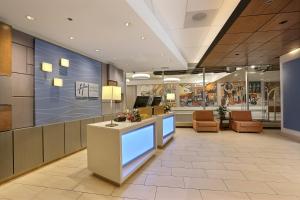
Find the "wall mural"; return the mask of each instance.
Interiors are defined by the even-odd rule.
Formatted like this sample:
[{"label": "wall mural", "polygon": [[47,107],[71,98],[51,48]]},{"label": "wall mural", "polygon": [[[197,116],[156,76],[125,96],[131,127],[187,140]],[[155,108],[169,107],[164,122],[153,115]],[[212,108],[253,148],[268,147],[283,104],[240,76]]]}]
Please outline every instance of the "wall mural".
[{"label": "wall mural", "polygon": [[221,99],[221,104],[227,106],[238,104],[242,104],[245,103],[245,82],[226,82],[224,83],[219,83],[219,84],[221,88],[221,95],[220,93]]},{"label": "wall mural", "polygon": [[[84,118],[93,117],[101,115],[101,102],[99,98],[76,98],[76,82],[87,83],[87,90],[85,85],[78,95],[90,97],[99,96],[99,87],[101,84],[101,63],[92,59],[55,45],[49,43],[42,40],[36,39],[35,42],[35,124],[40,125],[58,122],[75,120]],[[52,64],[52,72],[46,72],[41,70],[43,62],[50,63]],[[63,80],[63,84],[62,87],[53,87],[53,78],[59,78]],[[69,61],[69,67],[61,67],[61,58]],[[90,83],[91,84],[90,91],[89,89]],[[98,96],[96,94],[98,90]]]},{"label": "wall mural", "polygon": [[217,102],[217,85],[214,83],[210,83],[205,86],[205,89],[206,95],[204,98],[203,93],[203,86],[199,84],[185,83],[181,83],[183,84],[179,84],[179,90],[180,106],[187,106],[191,107],[204,106],[204,102],[207,106],[214,106]]}]

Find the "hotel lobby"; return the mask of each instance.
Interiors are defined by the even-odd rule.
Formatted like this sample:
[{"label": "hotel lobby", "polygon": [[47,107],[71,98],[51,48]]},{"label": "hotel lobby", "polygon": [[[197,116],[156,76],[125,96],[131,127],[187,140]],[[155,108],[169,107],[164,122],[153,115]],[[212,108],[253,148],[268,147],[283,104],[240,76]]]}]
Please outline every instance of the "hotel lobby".
[{"label": "hotel lobby", "polygon": [[68,0],[36,1],[0,0],[0,200],[214,200],[300,200],[300,125],[299,121],[300,105],[300,12],[300,0]]}]

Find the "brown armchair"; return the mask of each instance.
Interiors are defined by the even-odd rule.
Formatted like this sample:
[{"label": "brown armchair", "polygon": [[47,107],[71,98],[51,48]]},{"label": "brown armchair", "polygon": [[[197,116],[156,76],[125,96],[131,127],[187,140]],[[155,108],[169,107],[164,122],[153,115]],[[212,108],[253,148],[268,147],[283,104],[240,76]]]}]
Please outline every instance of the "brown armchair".
[{"label": "brown armchair", "polygon": [[254,132],[258,133],[262,132],[263,128],[262,123],[258,121],[253,121],[252,118],[251,111],[232,111],[229,113],[230,121],[230,126],[234,131],[239,132]]},{"label": "brown armchair", "polygon": [[198,132],[202,131],[213,132],[218,132],[219,130],[219,124],[218,122],[214,120],[213,111],[207,110],[202,110],[200,111],[194,111],[193,114],[193,126],[194,130]]}]

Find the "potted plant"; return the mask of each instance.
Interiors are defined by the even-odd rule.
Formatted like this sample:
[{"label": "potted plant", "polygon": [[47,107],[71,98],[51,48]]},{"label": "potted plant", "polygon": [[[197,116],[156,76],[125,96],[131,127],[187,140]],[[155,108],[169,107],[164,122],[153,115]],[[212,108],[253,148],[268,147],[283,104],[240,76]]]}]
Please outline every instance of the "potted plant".
[{"label": "potted plant", "polygon": [[218,113],[220,117],[220,119],[225,119],[226,114],[228,111],[226,107],[224,106],[219,106],[217,110]]}]

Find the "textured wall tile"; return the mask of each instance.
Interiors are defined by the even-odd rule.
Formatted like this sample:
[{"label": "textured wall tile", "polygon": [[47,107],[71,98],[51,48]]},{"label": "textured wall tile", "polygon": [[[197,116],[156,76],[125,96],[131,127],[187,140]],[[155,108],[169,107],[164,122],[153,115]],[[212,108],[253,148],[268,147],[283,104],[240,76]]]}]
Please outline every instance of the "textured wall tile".
[{"label": "textured wall tile", "polygon": [[12,76],[12,96],[28,96],[32,97],[34,93],[33,91],[34,89],[34,83],[33,85],[34,78],[32,75],[20,74],[13,73]]},{"label": "textured wall tile", "polygon": [[0,93],[0,104],[11,104],[12,89],[11,82],[11,77],[5,76],[0,76],[0,88],[1,86]]},{"label": "textured wall tile", "polygon": [[13,97],[12,100],[13,121],[13,128],[20,128],[33,126],[33,97]]},{"label": "textured wall tile", "polygon": [[27,128],[14,130],[14,171],[16,174],[33,169],[33,168],[37,167],[43,163],[43,150],[42,127],[33,127],[31,128]]},{"label": "textured wall tile", "polygon": [[18,44],[13,43],[12,56],[12,72],[25,73],[26,73],[26,61],[27,57],[26,52],[26,47]]},{"label": "textured wall tile", "polygon": [[13,42],[16,43],[21,44],[25,46],[33,48],[33,37],[29,35],[19,31],[15,30],[13,30]]},{"label": "textured wall tile", "polygon": [[27,74],[34,75],[34,66],[32,65],[27,65],[26,72]]},{"label": "textured wall tile", "polygon": [[34,63],[34,56],[33,49],[31,48],[27,48],[27,63],[25,64],[28,64],[33,65]]},{"label": "textured wall tile", "polygon": [[13,175],[13,155],[12,136],[12,132],[10,131],[6,132],[0,132],[0,156],[1,160],[0,165],[0,180],[7,178]]}]

